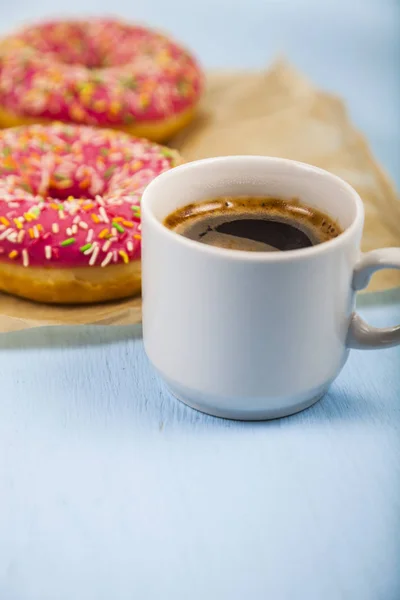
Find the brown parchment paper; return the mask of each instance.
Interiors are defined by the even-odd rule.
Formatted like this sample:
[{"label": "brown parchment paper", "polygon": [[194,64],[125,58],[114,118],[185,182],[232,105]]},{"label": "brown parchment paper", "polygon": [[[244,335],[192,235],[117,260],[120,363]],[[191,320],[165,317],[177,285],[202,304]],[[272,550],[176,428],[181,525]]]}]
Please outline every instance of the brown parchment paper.
[{"label": "brown parchment paper", "polygon": [[[391,182],[372,156],[365,138],[355,129],[348,117],[343,103],[339,98],[316,89],[300,74],[284,61],[278,61],[266,72],[211,73],[208,77],[208,86],[198,118],[171,142],[171,146],[178,148],[186,160],[222,155],[247,154],[271,155],[304,161],[326,169],[342,177],[357,189],[365,203],[366,219],[362,246],[363,252],[383,246],[400,246],[400,201]],[[116,325],[141,322],[141,298],[136,298],[120,302],[84,307],[59,307],[42,305],[0,294],[0,332],[47,325],[103,324]],[[375,276],[368,290],[373,291],[386,289],[400,285],[400,271],[382,271]]]}]

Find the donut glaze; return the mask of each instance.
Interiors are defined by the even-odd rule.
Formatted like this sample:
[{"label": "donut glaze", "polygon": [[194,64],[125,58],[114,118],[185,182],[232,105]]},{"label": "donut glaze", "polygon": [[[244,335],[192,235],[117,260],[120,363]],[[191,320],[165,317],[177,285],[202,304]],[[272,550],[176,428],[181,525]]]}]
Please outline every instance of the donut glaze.
[{"label": "donut glaze", "polygon": [[[154,177],[181,162],[176,152],[145,140],[133,138],[125,133],[82,126],[56,123],[49,126],[35,125],[3,130],[0,134],[0,266],[8,264],[7,274],[12,273],[11,265],[35,274],[35,268],[45,268],[50,276],[52,270],[79,270],[79,278],[84,280],[87,269],[100,268],[104,285],[111,266],[126,266],[141,259],[140,199],[145,188]],[[80,302],[94,300],[90,294],[87,300],[75,294],[73,301],[67,294],[67,298],[52,301]],[[105,288],[94,298],[98,300],[110,298]],[[0,269],[0,289],[17,293],[3,282]]]},{"label": "donut glaze", "polygon": [[9,126],[34,122],[59,120],[65,122],[119,129],[155,140],[164,140],[191,120],[202,89],[202,73],[194,58],[186,51],[167,37],[149,29],[109,19],[95,19],[87,21],[64,21],[48,22],[28,27],[0,41],[0,125]]}]

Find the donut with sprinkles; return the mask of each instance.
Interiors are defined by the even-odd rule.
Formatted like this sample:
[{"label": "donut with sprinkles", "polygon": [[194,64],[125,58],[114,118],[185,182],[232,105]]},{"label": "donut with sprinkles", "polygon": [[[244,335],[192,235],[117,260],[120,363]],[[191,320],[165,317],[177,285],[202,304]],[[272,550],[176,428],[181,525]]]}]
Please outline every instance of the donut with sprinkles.
[{"label": "donut with sprinkles", "polygon": [[203,87],[202,71],[191,54],[166,36],[146,28],[112,19],[95,19],[86,21],[52,21],[30,26],[0,40],[0,126],[8,127],[41,122],[58,121],[124,130],[132,135],[160,142],[165,141],[190,122],[194,115]]},{"label": "donut with sprinkles", "polygon": [[144,139],[134,138],[123,132],[61,123],[55,123],[47,126],[39,124],[6,129],[0,132],[0,290],[40,302],[62,304],[90,303],[127,297],[139,293],[141,282],[141,231],[140,200],[145,187],[156,176],[182,162],[177,152]]}]

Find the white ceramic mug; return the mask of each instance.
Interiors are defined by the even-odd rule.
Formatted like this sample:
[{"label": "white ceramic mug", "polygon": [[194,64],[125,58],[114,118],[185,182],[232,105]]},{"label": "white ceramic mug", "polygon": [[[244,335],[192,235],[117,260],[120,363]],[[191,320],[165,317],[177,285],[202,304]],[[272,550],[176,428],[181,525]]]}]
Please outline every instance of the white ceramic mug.
[{"label": "white ceramic mug", "polygon": [[[322,397],[345,363],[350,348],[380,348],[400,344],[400,327],[376,329],[366,324],[354,313],[355,291],[366,286],[373,272],[383,268],[400,268],[400,248],[386,248],[361,255],[360,246],[364,216],[363,204],[357,192],[341,179],[321,169],[285,159],[254,156],[235,156],[202,160],[182,165],[159,176],[145,190],[142,201],[143,237],[143,330],[145,349],[150,360],[173,394],[191,407],[216,416],[246,420],[282,417],[306,408]],[[163,224],[164,218],[180,206],[223,195],[238,196],[246,195],[297,198],[335,218],[344,230],[336,239],[306,249],[269,253],[238,251],[214,247],[190,240],[166,228]]]}]

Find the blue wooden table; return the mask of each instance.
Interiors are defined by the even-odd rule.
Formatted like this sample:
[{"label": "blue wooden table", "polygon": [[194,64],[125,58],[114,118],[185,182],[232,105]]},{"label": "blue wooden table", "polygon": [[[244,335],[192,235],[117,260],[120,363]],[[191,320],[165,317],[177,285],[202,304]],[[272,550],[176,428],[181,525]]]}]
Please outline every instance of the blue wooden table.
[{"label": "blue wooden table", "polygon": [[[204,416],[171,399],[147,363],[138,328],[49,328],[0,336],[0,600],[15,600],[395,600],[400,599],[400,460],[400,349],[354,353],[330,393],[312,409],[287,419],[266,423],[235,423]],[[282,50],[319,84],[345,96],[354,120],[368,134],[374,151],[399,185],[400,89],[397,60],[400,48],[399,4],[394,0],[351,2],[285,2],[205,0],[197,6],[178,0],[130,3],[117,0],[112,3],[86,0],[86,12],[113,11],[162,25],[198,50],[207,66],[261,66]],[[361,313],[375,325],[400,323],[400,290],[362,298]],[[46,15],[54,5],[17,0],[0,6],[2,30],[23,19]],[[68,10],[78,12],[81,2],[70,0]]]}]

